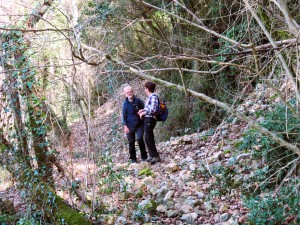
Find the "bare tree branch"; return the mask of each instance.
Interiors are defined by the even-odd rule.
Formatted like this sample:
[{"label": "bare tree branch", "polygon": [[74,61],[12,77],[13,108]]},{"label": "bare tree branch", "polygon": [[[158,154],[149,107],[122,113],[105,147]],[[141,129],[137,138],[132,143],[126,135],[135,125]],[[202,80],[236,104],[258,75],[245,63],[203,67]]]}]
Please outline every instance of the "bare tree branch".
[{"label": "bare tree branch", "polygon": [[[168,45],[170,49],[170,50],[173,54],[173,49],[171,44],[160,25],[160,24],[151,14],[151,17],[155,22],[157,24],[158,28],[161,33],[162,36]],[[178,71],[181,78],[182,86],[184,87],[185,91],[184,91],[186,96],[187,94],[186,89],[186,85],[184,79],[181,66],[179,64],[177,59],[175,58],[174,62],[178,69],[176,70]],[[142,0],[138,0],[142,3],[144,2]],[[143,6],[145,6],[144,4]]]},{"label": "bare tree branch", "polygon": [[44,2],[37,7],[35,8],[35,12],[37,12],[37,14],[34,13],[29,15],[29,16],[26,21],[28,27],[33,28],[39,21],[42,18],[54,1],[55,0],[44,0]]},{"label": "bare tree branch", "polygon": [[[292,84],[298,100],[300,101],[300,93],[296,82],[292,72],[283,56],[279,51],[278,54],[277,54],[286,72],[288,77]],[[254,11],[250,4],[249,4],[248,0],[243,0],[246,6],[251,13],[267,37],[274,48],[277,48],[277,46],[270,34],[263,23]]]},{"label": "bare tree branch", "polygon": [[[247,44],[240,43],[236,41],[218,33],[215,31],[208,28],[201,24],[200,25],[196,23],[192,22],[177,15],[166,10],[155,6],[151,4],[144,1],[143,2],[144,4],[155,9],[162,11],[178,19],[196,27],[209,33],[219,38],[223,39],[236,46],[238,46],[244,48],[251,48],[251,45]],[[174,0],[178,5],[183,6],[176,0]]]},{"label": "bare tree branch", "polygon": [[289,32],[292,34],[296,37],[300,36],[299,35],[299,31],[300,27],[295,20],[292,19],[287,8],[286,2],[282,0],[272,0],[270,1],[274,2],[281,11],[283,13],[287,26],[288,24]]},{"label": "bare tree branch", "polygon": [[266,84],[274,90],[277,94],[283,103],[287,108],[289,108],[296,118],[300,120],[300,116],[299,115],[292,106],[289,102],[287,102],[278,89],[278,88],[275,87],[272,83],[267,80],[266,79]]},{"label": "bare tree branch", "polygon": [[[226,104],[210,97],[198,92],[192,91],[194,90],[187,89],[187,91],[190,95],[217,106],[236,116],[258,130],[263,134],[269,137],[282,146],[293,151],[294,153],[299,155],[300,157],[300,149],[296,146],[292,144],[287,142],[281,138],[279,137],[274,133],[262,127],[252,119],[248,117],[234,109],[230,107]],[[170,88],[174,88],[180,91],[184,92],[184,88],[182,86],[162,80],[146,74],[139,70],[133,68],[127,65],[123,62],[110,56],[109,54],[104,54],[105,58],[116,64],[123,66],[124,68],[141,77],[142,78],[147,79],[160,84],[166,87]]]},{"label": "bare tree branch", "polygon": [[[205,74],[210,74],[212,75],[217,74],[221,72],[230,65],[227,65],[223,67],[218,70],[214,71],[204,71],[194,70],[183,68],[180,69],[183,71],[192,73]],[[143,70],[140,71],[146,72],[150,72],[167,71],[178,71],[178,68],[159,68],[155,69]]]},{"label": "bare tree branch", "polygon": [[43,29],[22,29],[10,28],[6,28],[0,27],[0,30],[9,31],[20,31],[24,33],[29,32],[37,33],[40,32],[54,31],[56,32],[60,31],[59,32],[67,31],[68,32],[73,30],[70,29],[66,29],[62,28],[62,29],[59,28],[55,29],[51,28]]}]

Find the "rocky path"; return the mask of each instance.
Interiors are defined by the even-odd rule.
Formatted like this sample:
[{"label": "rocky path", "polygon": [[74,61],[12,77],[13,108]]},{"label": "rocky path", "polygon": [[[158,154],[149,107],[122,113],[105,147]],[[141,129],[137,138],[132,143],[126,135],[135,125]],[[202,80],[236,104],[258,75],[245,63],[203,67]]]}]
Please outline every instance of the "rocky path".
[{"label": "rocky path", "polygon": [[[120,109],[123,100],[122,87],[114,98],[101,107],[96,113],[95,117],[92,121],[91,134],[97,147],[88,149],[87,140],[82,122],[74,125],[72,129],[74,143],[72,149],[83,156],[88,152],[92,156],[90,160],[92,170],[86,170],[87,165],[82,162],[82,158],[73,159],[73,170],[77,180],[86,180],[88,193],[100,201],[94,201],[98,204],[94,220],[100,220],[104,224],[140,224],[152,222],[152,224],[215,224],[229,225],[242,224],[246,219],[247,209],[243,207],[239,190],[232,187],[250,179],[254,172],[261,164],[252,159],[250,154],[238,152],[236,145],[239,141],[243,132],[247,128],[246,124],[233,117],[229,118],[211,133],[206,131],[172,139],[168,141],[157,145],[163,162],[152,165],[145,163],[131,164],[127,163],[128,157],[126,139],[123,134],[120,117]],[[257,97],[254,93],[244,104],[240,105],[239,110],[248,114],[254,114],[256,110],[266,108],[262,101],[256,104],[251,100]],[[232,173],[232,179],[228,182],[223,180],[223,173]],[[88,173],[94,174],[87,179],[82,175]],[[85,168],[81,172],[77,168]],[[93,186],[94,190],[89,189]]]},{"label": "rocky path", "polygon": [[[229,118],[213,131],[207,131],[170,139],[169,141],[157,144],[163,162],[152,165],[145,162],[134,164],[128,164],[127,146],[121,124],[120,112],[123,100],[122,86],[114,97],[97,110],[93,118],[88,118],[88,127],[82,120],[71,125],[71,137],[67,147],[57,146],[61,162],[69,172],[70,182],[80,188],[93,204],[93,212],[74,196],[59,175],[56,178],[59,184],[58,193],[71,204],[86,212],[90,217],[92,221],[98,224],[168,224],[181,225],[185,224],[226,225],[242,224],[247,219],[247,209],[243,207],[240,193],[238,187],[241,182],[245,182],[253,176],[256,169],[261,166],[259,162],[252,159],[250,154],[238,150],[236,146],[247,127],[246,124],[233,117]],[[240,105],[239,110],[251,116],[259,109],[267,109],[263,102],[254,103],[259,97],[256,92]],[[224,180],[224,173],[232,173],[230,181]],[[140,83],[132,85],[142,87]]]},{"label": "rocky path", "polygon": [[[144,162],[138,164],[116,163],[114,167],[115,171],[128,170],[129,174],[126,178],[127,192],[130,197],[128,201],[132,203],[136,201],[137,207],[132,208],[133,212],[126,212],[117,218],[117,221],[127,221],[128,224],[140,224],[151,221],[156,224],[238,224],[243,222],[248,211],[242,206],[239,191],[232,189],[228,190],[218,187],[218,174],[222,167],[226,167],[231,156],[231,152],[234,147],[225,140],[211,136],[204,132],[199,134],[195,134],[178,138],[173,138],[169,141],[158,145],[163,162],[152,165]],[[138,214],[145,214],[147,217],[138,218]],[[239,166],[241,161],[235,165]]]}]

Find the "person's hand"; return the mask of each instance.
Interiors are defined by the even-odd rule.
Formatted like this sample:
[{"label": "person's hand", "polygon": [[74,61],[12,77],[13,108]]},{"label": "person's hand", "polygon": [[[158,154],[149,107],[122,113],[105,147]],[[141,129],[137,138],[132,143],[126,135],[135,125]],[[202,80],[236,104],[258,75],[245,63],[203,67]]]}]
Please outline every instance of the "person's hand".
[{"label": "person's hand", "polygon": [[138,112],[138,114],[139,114],[145,111],[144,109],[140,109]]},{"label": "person's hand", "polygon": [[146,111],[144,110],[138,113],[138,115],[140,116],[141,120],[145,114],[146,116]]},{"label": "person's hand", "polygon": [[126,126],[124,126],[124,131],[127,135],[129,132],[129,128]]}]

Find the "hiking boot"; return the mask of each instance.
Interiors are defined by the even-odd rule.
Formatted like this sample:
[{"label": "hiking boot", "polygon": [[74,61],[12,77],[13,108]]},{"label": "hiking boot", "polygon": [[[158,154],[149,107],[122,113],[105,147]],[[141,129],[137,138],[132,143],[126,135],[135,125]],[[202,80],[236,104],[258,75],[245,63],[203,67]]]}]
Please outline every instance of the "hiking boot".
[{"label": "hiking boot", "polygon": [[161,160],[159,156],[155,157],[153,157],[150,161],[151,164],[153,164],[157,162],[161,162]]},{"label": "hiking boot", "polygon": [[137,160],[135,159],[131,159],[131,161],[129,162],[133,163],[137,163]]},{"label": "hiking boot", "polygon": [[151,161],[153,157],[148,157],[150,158],[146,159],[146,162],[150,162]]}]

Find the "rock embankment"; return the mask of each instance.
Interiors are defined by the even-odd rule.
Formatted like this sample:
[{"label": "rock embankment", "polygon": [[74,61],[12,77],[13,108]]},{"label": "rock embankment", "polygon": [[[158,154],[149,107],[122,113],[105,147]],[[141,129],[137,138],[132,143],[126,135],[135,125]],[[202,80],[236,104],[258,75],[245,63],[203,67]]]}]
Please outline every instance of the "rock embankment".
[{"label": "rock embankment", "polygon": [[[77,180],[82,180],[87,192],[97,200],[98,215],[94,219],[99,218],[105,224],[140,224],[150,222],[161,224],[218,224],[229,225],[240,224],[246,220],[247,214],[247,209],[243,207],[239,189],[240,185],[249,182],[254,175],[255,170],[261,166],[260,162],[253,159],[249,151],[240,151],[237,146],[241,140],[241,135],[248,129],[248,125],[237,118],[230,116],[214,130],[206,131],[180,137],[173,137],[169,141],[157,144],[163,162],[152,165],[145,163],[127,164],[128,157],[126,140],[121,126],[120,111],[123,99],[122,87],[115,97],[96,111],[95,118],[91,120],[90,132],[92,143],[88,144],[85,127],[83,121],[72,126],[73,141],[72,150],[81,157],[73,158],[72,169]],[[247,97],[244,103],[238,106],[238,110],[246,115],[258,120],[264,118],[256,118],[256,110],[268,110],[269,104],[264,100],[266,95],[272,95],[271,91],[258,84],[257,90]],[[92,156],[86,159],[87,151]],[[91,164],[83,166],[83,162]],[[253,146],[254,149],[260,146]],[[93,191],[90,187],[94,187]]]}]

